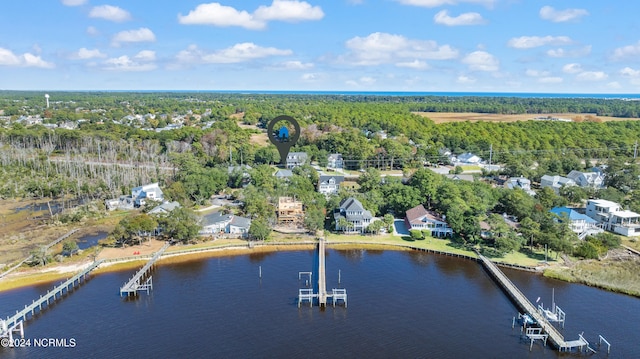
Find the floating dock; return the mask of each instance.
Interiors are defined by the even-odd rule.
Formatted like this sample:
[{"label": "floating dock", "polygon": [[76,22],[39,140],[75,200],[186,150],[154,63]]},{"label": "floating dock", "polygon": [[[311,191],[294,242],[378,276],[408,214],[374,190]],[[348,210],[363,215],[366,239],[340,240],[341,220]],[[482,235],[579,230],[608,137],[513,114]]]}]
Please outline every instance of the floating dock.
[{"label": "floating dock", "polygon": [[150,270],[153,265],[170,245],[168,241],[161,249],[157,251],[149,261],[128,281],[125,285],[120,288],[120,296],[126,293],[127,296],[136,295],[138,291],[147,291],[148,294],[153,287],[152,280],[152,276],[149,276],[143,283],[141,282]]},{"label": "floating dock", "polygon": [[531,317],[535,320],[540,327],[540,331],[527,333],[527,336],[532,342],[537,339],[542,339],[546,344],[547,336],[550,343],[560,351],[569,351],[575,348],[584,349],[595,351],[589,345],[588,341],[585,340],[582,335],[579,335],[579,339],[571,341],[566,341],[562,335],[547,319],[524,295],[508,278],[494,263],[477,252],[478,259],[484,267],[515,303]]},{"label": "floating dock", "polygon": [[47,308],[50,302],[62,297],[65,292],[67,293],[86,280],[86,276],[93,270],[99,266],[104,261],[100,260],[94,262],[75,275],[46,293],[43,297],[42,294],[39,299],[32,301],[30,305],[25,305],[24,309],[17,311],[15,315],[9,317],[5,320],[0,320],[0,338],[6,338],[13,339],[13,334],[18,333],[24,337],[23,322],[27,320],[29,314],[33,317],[37,310],[41,312],[46,304]]}]

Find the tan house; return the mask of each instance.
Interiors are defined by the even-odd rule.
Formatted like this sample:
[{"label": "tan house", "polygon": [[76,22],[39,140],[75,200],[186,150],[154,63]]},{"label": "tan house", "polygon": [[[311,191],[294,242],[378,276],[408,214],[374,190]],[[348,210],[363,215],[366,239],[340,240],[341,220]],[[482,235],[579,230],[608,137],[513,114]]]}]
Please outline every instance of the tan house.
[{"label": "tan house", "polygon": [[280,197],[278,202],[277,213],[277,221],[279,225],[302,225],[304,217],[303,205],[301,201],[297,201],[292,197]]}]

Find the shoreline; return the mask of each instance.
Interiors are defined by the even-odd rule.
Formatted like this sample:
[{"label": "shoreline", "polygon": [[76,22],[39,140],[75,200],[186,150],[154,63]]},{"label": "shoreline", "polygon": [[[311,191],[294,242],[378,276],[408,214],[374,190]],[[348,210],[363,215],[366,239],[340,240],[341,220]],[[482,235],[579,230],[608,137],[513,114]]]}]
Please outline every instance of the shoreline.
[{"label": "shoreline", "polygon": [[[157,265],[168,265],[212,258],[247,255],[257,255],[282,251],[291,251],[314,250],[317,241],[306,239],[275,240],[264,242],[249,242],[242,240],[215,241],[192,245],[180,245],[169,248],[158,260]],[[72,262],[38,269],[31,269],[14,273],[0,280],[0,293],[7,291],[38,285],[52,284],[69,278],[93,262],[85,257]],[[418,251],[473,260],[478,260],[474,253],[461,250],[441,250],[430,248],[429,242],[418,242],[419,245],[369,238],[342,238],[325,240],[329,248],[340,250],[382,250],[405,251]],[[604,287],[598,283],[592,283],[569,276],[558,276],[557,273],[569,273],[570,269],[558,264],[529,266],[515,264],[493,260],[498,266],[531,272],[569,282],[579,283],[609,291],[639,297],[638,293],[628,291],[623,288]],[[90,275],[97,275],[139,269],[152,255],[147,254],[136,257],[126,256],[105,259],[104,263],[94,270]],[[548,276],[545,269],[551,269]]]}]

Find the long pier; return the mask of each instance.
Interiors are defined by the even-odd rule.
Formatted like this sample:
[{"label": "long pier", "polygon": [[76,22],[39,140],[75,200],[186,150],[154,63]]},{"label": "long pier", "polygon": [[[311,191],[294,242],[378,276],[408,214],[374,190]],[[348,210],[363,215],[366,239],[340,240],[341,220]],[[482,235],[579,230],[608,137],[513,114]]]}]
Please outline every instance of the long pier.
[{"label": "long pier", "polygon": [[24,309],[17,311],[15,315],[9,317],[5,320],[0,320],[0,338],[3,337],[12,339],[14,332],[20,332],[22,337],[24,333],[22,323],[27,320],[29,314],[31,314],[31,318],[36,313],[36,309],[41,312],[46,304],[47,308],[51,300],[55,302],[55,300],[62,297],[65,292],[69,293],[69,291],[80,285],[84,281],[86,281],[86,276],[101,264],[102,260],[94,262],[78,273],[45,294],[40,296],[37,300],[32,301],[30,305],[25,305]]},{"label": "long pier", "polygon": [[[578,340],[570,341],[566,341],[563,336],[547,319],[543,314],[539,312],[536,308],[494,263],[479,253],[477,253],[479,260],[496,281],[518,306],[533,318],[538,324],[553,345],[560,351],[567,351],[573,348],[582,348],[586,346],[589,350],[589,343],[580,335]],[[531,339],[542,339],[544,338],[536,336],[540,333],[532,333]]]},{"label": "long pier", "polygon": [[325,254],[325,242],[323,238],[320,238],[318,248],[319,257],[318,274],[318,298],[320,306],[326,306],[327,297],[326,284]]},{"label": "long pier", "polygon": [[[342,288],[333,288],[330,295],[327,291],[326,286],[325,243],[324,238],[319,238],[318,245],[318,293],[314,293],[313,288],[303,288],[299,289],[298,302],[298,308],[303,301],[308,301],[311,307],[315,298],[318,298],[318,302],[319,306],[324,307],[326,306],[328,297],[332,299],[332,303],[334,307],[338,301],[342,300],[347,308],[347,296],[346,289]],[[299,272],[299,279],[303,273],[311,278],[311,272]]]},{"label": "long pier", "polygon": [[149,261],[128,281],[125,285],[120,288],[120,296],[122,296],[125,292],[128,296],[132,294],[136,295],[138,290],[146,290],[148,294],[150,289],[152,289],[152,279],[151,275],[143,284],[141,281],[153,265],[170,245],[168,241],[161,249],[157,251]]}]

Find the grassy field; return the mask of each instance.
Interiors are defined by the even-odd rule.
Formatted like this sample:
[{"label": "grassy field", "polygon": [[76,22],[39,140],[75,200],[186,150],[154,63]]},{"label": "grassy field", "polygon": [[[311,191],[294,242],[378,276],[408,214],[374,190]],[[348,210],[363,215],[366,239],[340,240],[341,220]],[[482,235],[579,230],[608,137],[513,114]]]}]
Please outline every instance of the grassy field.
[{"label": "grassy field", "polygon": [[627,259],[620,259],[599,261],[595,260],[581,261],[570,267],[553,267],[545,270],[544,275],[549,277],[571,282],[581,283],[608,290],[640,297],[640,260],[636,258],[631,258]]}]

